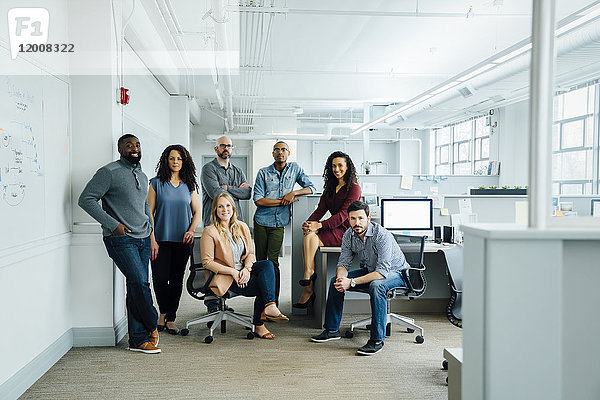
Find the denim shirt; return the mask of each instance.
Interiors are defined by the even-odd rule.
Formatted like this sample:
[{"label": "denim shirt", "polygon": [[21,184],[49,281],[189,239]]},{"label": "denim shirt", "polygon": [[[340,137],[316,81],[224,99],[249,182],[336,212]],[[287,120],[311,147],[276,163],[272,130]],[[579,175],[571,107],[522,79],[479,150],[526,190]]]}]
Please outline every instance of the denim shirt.
[{"label": "denim shirt", "polygon": [[[303,188],[309,187],[315,194],[315,188],[308,176],[300,166],[294,162],[287,162],[285,167],[281,173],[275,169],[274,164],[260,169],[255,180],[254,188],[253,201],[255,202],[263,198],[272,199],[277,199],[293,191],[296,182]],[[289,224],[291,213],[291,205],[285,206],[277,206],[271,207],[257,206],[254,217],[256,223],[262,226],[269,227],[283,227]]]}]

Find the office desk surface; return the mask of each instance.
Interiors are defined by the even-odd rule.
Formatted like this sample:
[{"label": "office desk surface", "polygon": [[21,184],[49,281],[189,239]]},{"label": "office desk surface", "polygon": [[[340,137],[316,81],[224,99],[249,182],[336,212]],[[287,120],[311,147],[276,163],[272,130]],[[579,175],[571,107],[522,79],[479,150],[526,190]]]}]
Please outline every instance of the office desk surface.
[{"label": "office desk surface", "polygon": [[[424,252],[432,253],[442,249],[450,249],[458,244],[450,244],[446,243],[441,244],[426,242],[425,245]],[[319,250],[323,253],[341,253],[341,247],[320,247]]]}]

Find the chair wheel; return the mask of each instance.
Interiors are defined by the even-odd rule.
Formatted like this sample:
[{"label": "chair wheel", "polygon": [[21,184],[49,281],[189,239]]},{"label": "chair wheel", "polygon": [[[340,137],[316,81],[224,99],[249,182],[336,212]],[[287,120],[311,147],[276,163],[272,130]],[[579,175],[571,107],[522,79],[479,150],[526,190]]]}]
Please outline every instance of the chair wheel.
[{"label": "chair wheel", "polygon": [[348,338],[353,338],[354,334],[355,333],[351,330],[347,330],[346,332],[345,330],[345,337]]},{"label": "chair wheel", "polygon": [[411,328],[407,328],[407,332],[410,333],[414,333],[414,329]]},{"label": "chair wheel", "polygon": [[212,327],[213,323],[213,321],[210,321],[206,323],[207,328],[211,329],[210,328]]},{"label": "chair wheel", "polygon": [[221,323],[221,333],[226,333],[226,320],[222,320]]},{"label": "chair wheel", "polygon": [[424,340],[423,336],[418,335],[415,339],[416,343],[419,343],[420,344],[424,342]]},{"label": "chair wheel", "polygon": [[204,342],[207,344],[209,344],[213,342],[213,336],[208,336],[204,338]]},{"label": "chair wheel", "polygon": [[187,336],[189,333],[189,329],[185,328],[181,330],[180,333],[183,336]]},{"label": "chair wheel", "polygon": [[388,323],[386,326],[386,328],[385,335],[389,337],[390,335],[391,337],[391,323]]},{"label": "chair wheel", "polygon": [[447,360],[443,360],[442,365],[443,370],[448,370],[448,362]]},{"label": "chair wheel", "polygon": [[246,338],[250,340],[254,339],[255,335],[254,336],[254,332],[248,332],[246,337],[248,337]]}]

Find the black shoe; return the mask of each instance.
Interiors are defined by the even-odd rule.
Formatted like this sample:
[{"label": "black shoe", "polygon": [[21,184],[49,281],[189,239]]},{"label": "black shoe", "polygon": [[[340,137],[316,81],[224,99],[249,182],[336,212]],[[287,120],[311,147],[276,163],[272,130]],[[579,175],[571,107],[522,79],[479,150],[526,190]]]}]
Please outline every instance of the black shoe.
[{"label": "black shoe", "polygon": [[173,329],[169,328],[165,323],[165,331],[169,334],[174,335],[178,335],[180,334],[180,330],[176,328],[177,329]]},{"label": "black shoe", "polygon": [[292,307],[294,308],[305,309],[314,304],[316,298],[316,294],[313,292],[311,296],[309,298],[305,303],[300,303],[298,302],[293,304]]},{"label": "black shoe", "polygon": [[162,332],[165,328],[166,327],[166,323],[165,321],[165,325],[163,325],[157,324],[157,328],[158,332]]},{"label": "black shoe", "polygon": [[309,286],[311,283],[312,282],[316,281],[317,276],[316,273],[313,273],[309,279],[303,279],[299,280],[299,284],[302,286]]},{"label": "black shoe", "polygon": [[367,355],[367,356],[376,354],[378,352],[382,349],[384,345],[384,341],[378,341],[368,339],[367,344],[357,349],[357,354],[363,355]]},{"label": "black shoe", "polygon": [[314,342],[318,342],[318,343],[341,339],[341,335],[339,330],[333,331],[324,330],[321,334],[312,337],[311,340]]}]

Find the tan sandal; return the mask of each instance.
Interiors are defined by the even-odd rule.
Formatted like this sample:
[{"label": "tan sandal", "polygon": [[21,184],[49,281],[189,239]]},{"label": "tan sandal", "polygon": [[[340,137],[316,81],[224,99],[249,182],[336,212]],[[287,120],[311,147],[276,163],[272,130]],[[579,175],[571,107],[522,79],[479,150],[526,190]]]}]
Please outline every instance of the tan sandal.
[{"label": "tan sandal", "polygon": [[264,311],[261,315],[261,320],[269,322],[285,322],[290,321],[288,317],[281,313],[279,315],[275,316],[266,315]]},{"label": "tan sandal", "polygon": [[[280,312],[277,316],[271,316],[266,314],[264,309],[260,316],[261,320],[271,322],[285,322],[289,321],[289,318]],[[269,306],[275,304],[275,302],[270,302],[266,304],[265,305],[265,309]]]},{"label": "tan sandal", "polygon": [[257,334],[259,333],[254,332],[254,336],[258,338],[271,340],[275,338],[275,335],[269,331],[269,332],[266,333],[262,335]]}]

